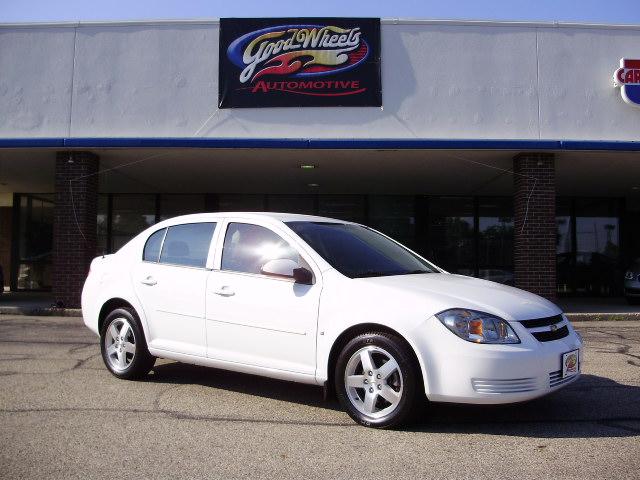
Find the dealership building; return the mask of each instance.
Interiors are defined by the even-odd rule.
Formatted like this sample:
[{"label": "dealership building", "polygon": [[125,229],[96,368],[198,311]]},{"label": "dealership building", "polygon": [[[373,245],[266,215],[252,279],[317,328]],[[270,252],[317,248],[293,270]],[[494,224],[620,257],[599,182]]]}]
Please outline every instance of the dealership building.
[{"label": "dealership building", "polygon": [[[285,41],[265,49],[257,67],[263,86],[222,86],[225,75],[234,76],[231,51],[247,52],[242,41],[221,45],[221,21],[29,24],[0,25],[0,259],[6,287],[12,290],[51,290],[56,303],[75,308],[91,257],[115,251],[140,231],[158,221],[180,214],[207,211],[273,211],[307,213],[361,222],[387,233],[447,270],[514,285],[553,299],[563,296],[621,296],[625,267],[640,255],[640,107],[640,44],[640,26],[541,23],[380,20],[377,34],[328,36],[314,51],[323,50],[324,63],[308,67],[314,81],[303,82],[290,64],[287,79],[276,69],[262,72],[278,51],[293,47]],[[232,90],[241,95],[259,89],[262,96],[223,106],[221,96]],[[324,87],[373,93],[361,106],[346,93],[321,91]],[[287,25],[331,25],[330,20],[288,19]],[[343,68],[337,48],[348,49],[352,69]],[[332,79],[332,68],[339,71],[340,81]],[[370,70],[359,74],[359,61]]]}]

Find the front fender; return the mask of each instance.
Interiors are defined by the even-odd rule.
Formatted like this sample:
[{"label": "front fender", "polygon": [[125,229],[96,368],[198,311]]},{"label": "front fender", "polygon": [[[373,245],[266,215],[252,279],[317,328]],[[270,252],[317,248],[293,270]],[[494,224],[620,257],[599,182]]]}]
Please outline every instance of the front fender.
[{"label": "front fender", "polygon": [[[412,349],[418,361],[426,392],[428,393],[429,386],[425,356],[416,340],[416,335],[426,335],[425,325],[427,321],[426,310],[421,301],[413,299],[409,296],[401,301],[389,302],[382,291],[377,292],[369,286],[360,289],[357,284],[351,283],[346,289],[343,282],[353,282],[353,280],[343,277],[338,272],[332,271],[324,274],[332,277],[325,285],[321,296],[318,321],[316,383],[323,384],[330,379],[330,358],[332,349],[345,333],[352,331],[360,331],[360,326],[365,330],[371,330],[377,327],[384,330],[391,330],[406,341]],[[403,308],[397,308],[401,302]]]}]

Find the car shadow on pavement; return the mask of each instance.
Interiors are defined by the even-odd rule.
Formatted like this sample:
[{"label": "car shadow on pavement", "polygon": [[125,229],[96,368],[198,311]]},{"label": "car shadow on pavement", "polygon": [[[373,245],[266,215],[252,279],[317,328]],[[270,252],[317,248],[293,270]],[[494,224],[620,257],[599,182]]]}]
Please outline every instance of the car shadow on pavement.
[{"label": "car shadow on pavement", "polygon": [[192,384],[245,394],[251,396],[277,400],[333,410],[342,410],[336,399],[330,399],[325,401],[323,397],[323,390],[317,386],[285,381],[247,374],[175,362],[169,363],[157,364],[153,369],[147,380],[157,383],[172,384]]},{"label": "car shadow on pavement", "polygon": [[[416,432],[445,433],[469,433],[546,438],[584,438],[640,436],[640,387],[621,384],[607,378],[593,375],[583,375],[577,381],[554,393],[532,401],[505,405],[471,405],[436,403],[425,404],[417,413],[416,421],[401,430]],[[196,385],[312,407],[341,411],[341,405],[333,398],[324,401],[321,387],[283,381],[245,374],[173,362],[158,364],[147,378],[153,383]]]},{"label": "car shadow on pavement", "polygon": [[417,431],[451,433],[473,433],[544,438],[584,438],[640,436],[640,386],[622,384],[605,377],[584,374],[577,381],[556,392],[534,400],[515,404],[491,405],[430,404],[410,430]]}]

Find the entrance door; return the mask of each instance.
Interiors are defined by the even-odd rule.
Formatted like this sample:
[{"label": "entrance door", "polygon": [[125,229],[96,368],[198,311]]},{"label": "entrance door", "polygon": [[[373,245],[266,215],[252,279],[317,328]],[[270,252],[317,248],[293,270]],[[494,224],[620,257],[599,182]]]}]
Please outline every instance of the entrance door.
[{"label": "entrance door", "polygon": [[276,232],[264,225],[239,222],[228,222],[224,239],[220,269],[210,272],[207,284],[206,304],[207,354],[211,358],[267,368],[311,375],[315,372],[317,318],[321,286],[316,272],[314,285],[295,283],[292,278],[270,276],[263,273],[262,267],[271,260],[280,260],[310,269],[308,262],[284,232]]}]

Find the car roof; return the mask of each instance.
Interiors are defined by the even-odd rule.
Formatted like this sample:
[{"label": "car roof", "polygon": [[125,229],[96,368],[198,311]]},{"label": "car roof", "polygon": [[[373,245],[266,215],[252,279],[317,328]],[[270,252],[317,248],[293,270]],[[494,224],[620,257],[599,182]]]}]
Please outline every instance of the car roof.
[{"label": "car roof", "polygon": [[218,220],[231,217],[249,220],[262,220],[269,219],[282,222],[317,222],[340,223],[354,223],[347,221],[325,217],[299,214],[272,212],[211,212],[209,213],[202,213],[185,215],[173,217],[162,222],[169,225],[179,223],[213,220]]}]

